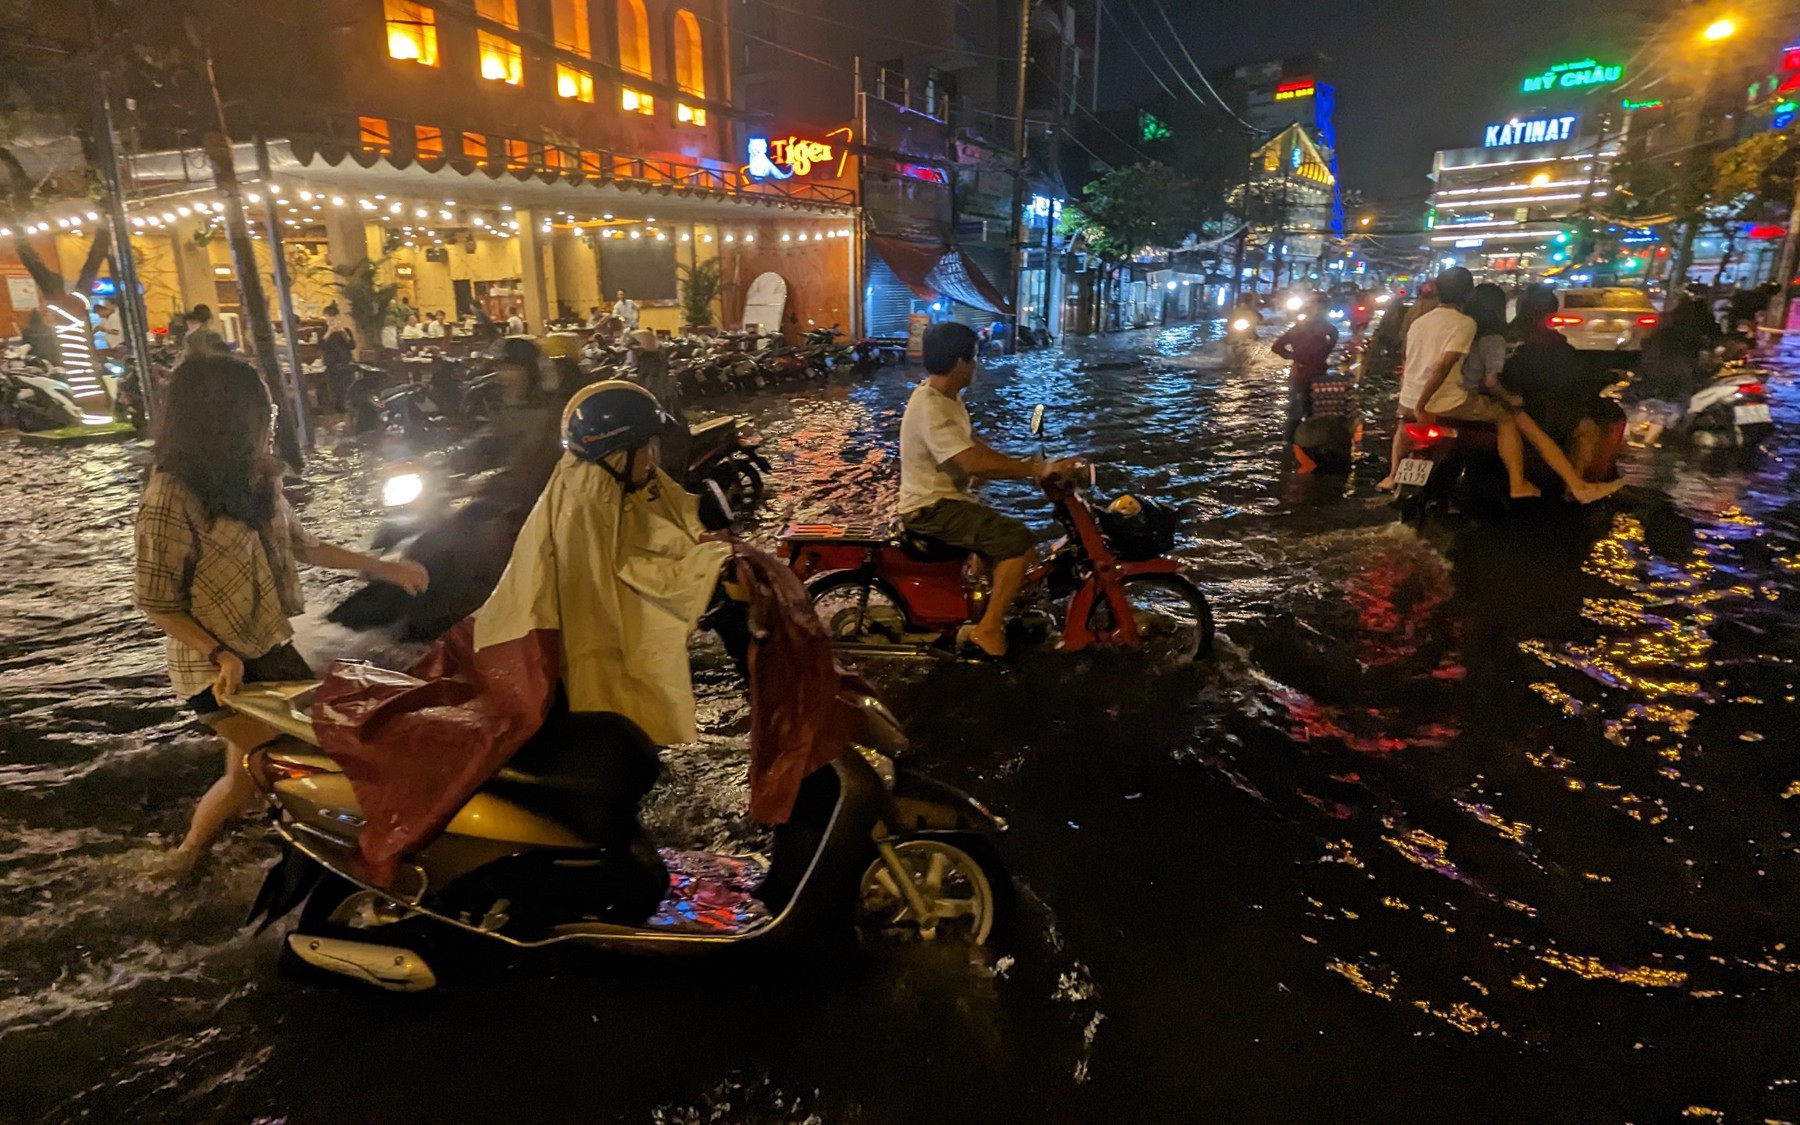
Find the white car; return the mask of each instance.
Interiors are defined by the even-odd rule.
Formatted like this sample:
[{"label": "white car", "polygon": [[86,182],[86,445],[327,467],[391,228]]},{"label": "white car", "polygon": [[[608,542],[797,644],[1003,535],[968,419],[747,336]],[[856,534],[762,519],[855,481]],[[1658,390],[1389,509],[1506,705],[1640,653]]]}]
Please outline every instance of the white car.
[{"label": "white car", "polygon": [[1572,288],[1558,291],[1559,311],[1550,317],[1550,325],[1562,333],[1576,349],[1586,351],[1639,352],[1644,338],[1659,324],[1660,314],[1648,294],[1641,288]]}]

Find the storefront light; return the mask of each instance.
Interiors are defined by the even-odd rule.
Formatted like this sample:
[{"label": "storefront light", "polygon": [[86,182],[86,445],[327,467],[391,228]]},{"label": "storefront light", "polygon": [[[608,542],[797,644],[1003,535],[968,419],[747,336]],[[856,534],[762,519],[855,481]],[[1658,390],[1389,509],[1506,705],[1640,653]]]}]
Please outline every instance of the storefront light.
[{"label": "storefront light", "polygon": [[792,240],[791,234],[787,233],[782,233],[781,239],[784,243]]},{"label": "storefront light", "polygon": [[753,234],[746,234],[743,240],[747,243],[752,243],[756,241],[756,236]]},{"label": "storefront light", "polygon": [[692,238],[691,234],[684,232],[681,236],[681,242],[690,242]]},{"label": "storefront light", "polygon": [[724,241],[728,243],[736,242],[736,234],[728,233],[724,237]]}]

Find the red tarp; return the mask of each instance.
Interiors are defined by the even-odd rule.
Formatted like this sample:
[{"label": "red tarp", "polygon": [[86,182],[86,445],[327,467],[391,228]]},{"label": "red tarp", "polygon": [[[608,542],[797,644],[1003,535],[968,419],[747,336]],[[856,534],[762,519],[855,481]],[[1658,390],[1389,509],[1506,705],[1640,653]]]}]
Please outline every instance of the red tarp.
[{"label": "red tarp", "polygon": [[[322,747],[347,772],[365,822],[358,845],[362,874],[377,885],[390,885],[399,863],[432,841],[468,799],[541,727],[554,699],[560,661],[560,633],[544,629],[476,650],[472,617],[459,624],[405,674],[347,662],[336,663],[316,693],[311,715]],[[770,555],[737,545],[734,573],[750,595],[750,813],[766,823],[787,820],[802,779],[843,752],[855,731],[856,713],[835,702],[845,676],[834,662],[828,636],[797,577]]]},{"label": "red tarp", "polygon": [[932,300],[944,295],[963,304],[999,315],[1011,315],[1011,303],[961,248],[940,243],[875,235],[869,241],[899,278],[921,299]]}]

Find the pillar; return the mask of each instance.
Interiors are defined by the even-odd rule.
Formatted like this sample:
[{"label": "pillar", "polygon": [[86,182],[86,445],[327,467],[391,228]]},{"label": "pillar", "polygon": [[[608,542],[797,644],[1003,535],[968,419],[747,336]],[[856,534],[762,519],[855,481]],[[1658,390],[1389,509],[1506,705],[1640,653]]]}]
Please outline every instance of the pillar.
[{"label": "pillar", "polygon": [[362,260],[371,259],[366,225],[361,215],[336,208],[323,212],[327,238],[328,263],[332,268],[353,266]]},{"label": "pillar", "polygon": [[200,222],[193,217],[177,220],[172,237],[174,262],[183,310],[203,304],[216,308],[219,300],[212,261],[207,247],[196,243],[195,234],[200,228]]},{"label": "pillar", "polygon": [[545,237],[541,232],[537,216],[527,209],[519,209],[512,213],[518,224],[518,239],[523,295],[522,314],[527,323],[527,331],[535,335],[542,335],[551,316],[550,295],[545,276]]}]

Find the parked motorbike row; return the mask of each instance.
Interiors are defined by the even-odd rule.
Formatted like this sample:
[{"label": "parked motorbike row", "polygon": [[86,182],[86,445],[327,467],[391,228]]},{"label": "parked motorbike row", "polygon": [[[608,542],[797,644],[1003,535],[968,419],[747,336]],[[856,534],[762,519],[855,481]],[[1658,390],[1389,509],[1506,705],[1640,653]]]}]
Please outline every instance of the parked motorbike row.
[{"label": "parked motorbike row", "polygon": [[32,355],[25,344],[8,347],[0,361],[0,428],[34,432],[63,428],[81,423],[84,413],[75,400],[73,390],[63,378],[61,370]]}]

